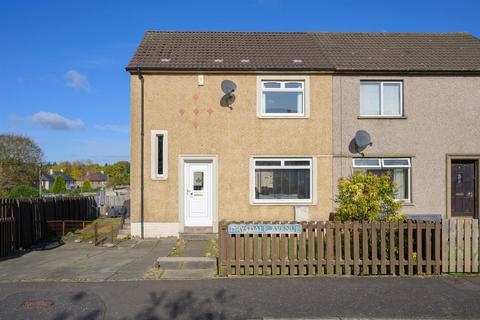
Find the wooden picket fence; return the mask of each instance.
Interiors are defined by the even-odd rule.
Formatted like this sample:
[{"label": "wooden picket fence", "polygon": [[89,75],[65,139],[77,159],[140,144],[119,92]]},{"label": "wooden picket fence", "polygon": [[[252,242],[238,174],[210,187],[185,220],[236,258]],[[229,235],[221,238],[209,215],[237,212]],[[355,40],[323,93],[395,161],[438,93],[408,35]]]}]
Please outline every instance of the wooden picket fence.
[{"label": "wooden picket fence", "polygon": [[442,229],[442,272],[459,273],[476,273],[480,272],[479,265],[479,223],[478,219],[453,219],[449,220],[443,220]]},{"label": "wooden picket fence", "polygon": [[220,222],[219,227],[219,274],[226,276],[232,275],[241,276],[256,275],[260,276],[281,275],[297,276],[302,275],[398,275],[441,274],[441,254],[442,228],[441,222],[411,222],[404,223],[368,222],[311,222],[302,222],[303,232],[296,234],[228,234],[228,222]]}]

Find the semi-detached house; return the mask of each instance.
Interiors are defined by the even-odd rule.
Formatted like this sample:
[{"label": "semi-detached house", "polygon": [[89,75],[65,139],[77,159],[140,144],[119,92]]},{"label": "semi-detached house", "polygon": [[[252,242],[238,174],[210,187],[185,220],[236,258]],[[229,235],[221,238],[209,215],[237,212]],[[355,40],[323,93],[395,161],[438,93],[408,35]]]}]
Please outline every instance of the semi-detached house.
[{"label": "semi-detached house", "polygon": [[[375,173],[390,172],[399,189],[397,196],[403,204],[403,212],[411,214],[440,214],[444,217],[478,218],[479,205],[478,170],[480,155],[480,40],[466,33],[285,33],[263,32],[169,32],[147,31],[127,69],[131,75],[131,139],[132,235],[149,237],[176,236],[182,233],[216,232],[219,220],[328,220],[333,210],[337,179],[358,170]],[[355,148],[355,135],[361,129],[370,135],[372,144],[363,150]]]}]

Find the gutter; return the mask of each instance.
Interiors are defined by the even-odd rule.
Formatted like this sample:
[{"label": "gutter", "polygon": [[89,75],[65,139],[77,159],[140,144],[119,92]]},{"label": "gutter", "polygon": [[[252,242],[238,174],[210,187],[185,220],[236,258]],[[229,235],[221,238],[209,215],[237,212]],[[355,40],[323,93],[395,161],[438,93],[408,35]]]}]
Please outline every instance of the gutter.
[{"label": "gutter", "polygon": [[140,132],[141,140],[140,151],[141,155],[140,166],[140,175],[141,179],[140,186],[140,209],[141,231],[141,239],[144,239],[144,78],[141,72],[140,66],[137,69],[138,74],[138,78],[141,83],[141,134]]}]

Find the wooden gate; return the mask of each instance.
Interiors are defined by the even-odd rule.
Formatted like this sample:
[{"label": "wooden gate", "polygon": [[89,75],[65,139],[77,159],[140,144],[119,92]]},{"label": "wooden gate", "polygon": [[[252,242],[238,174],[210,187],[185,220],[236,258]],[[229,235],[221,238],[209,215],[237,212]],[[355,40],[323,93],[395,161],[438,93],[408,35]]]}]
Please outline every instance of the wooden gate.
[{"label": "wooden gate", "polygon": [[479,246],[479,223],[478,219],[452,219],[450,220],[443,220],[442,229],[442,272],[448,272],[453,273],[457,272],[461,273],[480,272],[479,267],[479,254],[478,250]]}]

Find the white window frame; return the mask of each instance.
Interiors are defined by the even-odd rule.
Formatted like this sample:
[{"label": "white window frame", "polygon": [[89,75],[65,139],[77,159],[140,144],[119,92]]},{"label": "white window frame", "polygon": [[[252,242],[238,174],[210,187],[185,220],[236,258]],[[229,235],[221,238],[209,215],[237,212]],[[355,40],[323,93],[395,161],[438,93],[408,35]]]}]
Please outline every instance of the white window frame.
[{"label": "white window frame", "polygon": [[[360,80],[360,103],[359,107],[360,111],[360,117],[369,118],[400,118],[404,117],[403,94],[403,81],[393,80],[392,81],[386,80],[385,81],[381,80]],[[380,84],[380,114],[374,115],[362,114],[361,103],[361,87],[362,83],[371,83]],[[400,99],[400,113],[397,115],[383,115],[383,92],[385,83],[390,84],[400,84],[400,93],[399,91]]]},{"label": "white window frame", "polygon": [[[310,76],[257,76],[257,118],[309,118],[310,112]],[[303,82],[303,113],[266,113],[265,108],[263,96],[264,91],[276,92],[280,91],[289,92],[299,92],[298,88],[284,88],[284,84],[290,82]],[[281,88],[268,88],[264,89],[263,84],[265,82],[279,82],[283,84]]]},{"label": "white window frame", "polygon": [[[255,156],[250,159],[251,176],[250,183],[250,203],[253,205],[286,205],[297,204],[310,205],[315,204],[316,198],[316,158],[310,157],[265,157]],[[256,199],[255,189],[256,183],[256,169],[310,169],[310,199]],[[279,161],[282,163],[278,166],[256,166],[256,161]],[[308,161],[310,165],[301,165],[295,166],[289,165],[285,165],[285,161]]]},{"label": "white window frame", "polygon": [[[412,194],[411,183],[411,171],[412,167],[410,158],[352,158],[352,174],[355,169],[386,169],[403,168],[407,168],[408,170],[407,176],[408,180],[407,187],[408,185],[408,198],[404,199],[394,199],[400,201],[407,203],[411,203]],[[365,166],[361,165],[361,166],[355,164],[355,160],[359,159],[379,159],[381,166]],[[408,160],[408,165],[385,165],[384,162],[386,160]]]},{"label": "white window frame", "polygon": [[[167,180],[168,176],[168,130],[151,130],[151,178],[153,180]],[[163,174],[161,175],[158,174],[158,148],[157,137],[159,136],[163,136]]]}]

